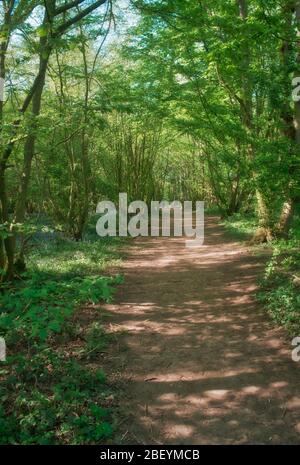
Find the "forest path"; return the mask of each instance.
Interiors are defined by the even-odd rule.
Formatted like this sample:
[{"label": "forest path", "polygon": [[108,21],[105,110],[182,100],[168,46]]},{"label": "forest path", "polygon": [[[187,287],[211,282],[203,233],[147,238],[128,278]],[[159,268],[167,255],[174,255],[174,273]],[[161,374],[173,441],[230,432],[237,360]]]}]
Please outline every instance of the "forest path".
[{"label": "forest path", "polygon": [[263,269],[264,259],[251,253],[246,246],[229,237],[217,223],[217,218],[206,218],[206,238],[203,248],[186,249],[184,238],[138,238],[130,249],[120,271],[125,274],[125,282],[120,286],[114,303],[106,306],[105,322],[113,330],[126,332],[111,349],[108,361],[109,370],[126,375],[125,393],[120,405],[122,416],[120,442],[139,444],[245,444],[300,443],[300,364],[291,360],[291,345],[284,331],[274,326],[263,308],[254,299],[258,278]]}]

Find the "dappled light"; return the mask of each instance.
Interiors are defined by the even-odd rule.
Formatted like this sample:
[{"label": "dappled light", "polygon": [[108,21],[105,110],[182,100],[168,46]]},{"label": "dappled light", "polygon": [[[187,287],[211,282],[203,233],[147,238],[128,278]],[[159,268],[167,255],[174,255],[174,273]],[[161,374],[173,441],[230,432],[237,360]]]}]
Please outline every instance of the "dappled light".
[{"label": "dappled light", "polygon": [[[300,440],[300,113],[300,0],[0,0],[0,445],[101,445],[97,458],[133,463],[144,455],[114,454],[113,445],[146,444],[297,444]],[[157,460],[182,459],[169,447]],[[197,446],[190,460],[203,459]]]},{"label": "dappled light", "polygon": [[185,248],[183,239],[174,238],[138,239],[129,252],[122,268],[126,278],[117,295],[116,302],[105,307],[108,313],[104,320],[113,324],[113,332],[125,331],[119,353],[112,350],[109,362],[115,370],[121,358],[128,380],[122,413],[125,417],[122,427],[126,442],[169,444],[233,443],[237,444],[258,443],[293,443],[299,440],[300,399],[298,392],[300,377],[298,366],[291,361],[290,348],[286,342],[284,332],[273,325],[255,299],[258,272],[262,270],[267,256],[257,256],[223,232],[214,217],[207,219],[205,247],[193,251]]}]

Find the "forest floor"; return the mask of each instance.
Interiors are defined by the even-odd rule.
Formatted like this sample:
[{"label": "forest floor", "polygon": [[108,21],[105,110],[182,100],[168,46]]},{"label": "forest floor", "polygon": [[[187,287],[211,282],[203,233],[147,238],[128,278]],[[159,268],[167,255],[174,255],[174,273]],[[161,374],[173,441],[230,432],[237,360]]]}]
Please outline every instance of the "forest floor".
[{"label": "forest floor", "polygon": [[264,268],[266,256],[256,254],[243,243],[226,233],[215,217],[206,218],[205,245],[201,248],[185,248],[185,238],[140,238],[134,241],[119,271],[125,275],[125,281],[120,286],[113,304],[105,304],[104,322],[109,331],[120,333],[117,344],[111,345],[108,351],[106,372],[123,380],[123,393],[120,401],[118,443],[153,444],[270,444],[278,443],[295,444],[300,442],[300,364],[291,360],[291,341],[284,330],[274,325],[262,305],[256,301],[257,282]]}]

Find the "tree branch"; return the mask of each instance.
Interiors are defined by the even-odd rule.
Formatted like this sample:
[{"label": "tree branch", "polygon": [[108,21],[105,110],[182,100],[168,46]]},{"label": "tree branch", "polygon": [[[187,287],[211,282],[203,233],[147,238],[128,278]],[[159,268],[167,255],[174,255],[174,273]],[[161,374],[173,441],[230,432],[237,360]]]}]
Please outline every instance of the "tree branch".
[{"label": "tree branch", "polygon": [[59,37],[67,31],[71,26],[75,24],[82,19],[99,7],[107,2],[107,0],[98,0],[88,7],[83,10],[72,18],[66,21],[58,27],[56,31],[53,35],[53,39]]},{"label": "tree branch", "polygon": [[54,16],[57,16],[61,14],[66,12],[72,8],[77,6],[81,4],[85,0],[74,0],[67,3],[66,4],[55,9],[54,14]]}]

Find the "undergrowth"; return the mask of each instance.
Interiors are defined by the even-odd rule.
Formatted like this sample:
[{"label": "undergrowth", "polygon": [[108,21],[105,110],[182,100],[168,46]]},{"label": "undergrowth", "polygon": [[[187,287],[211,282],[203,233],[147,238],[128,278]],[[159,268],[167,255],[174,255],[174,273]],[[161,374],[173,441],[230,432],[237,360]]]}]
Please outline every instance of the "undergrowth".
[{"label": "undergrowth", "polygon": [[272,257],[268,262],[266,267],[264,276],[261,282],[261,290],[258,295],[259,300],[265,305],[272,318],[279,324],[285,327],[291,336],[298,336],[300,333],[300,243],[299,239],[292,239],[285,241],[275,241],[272,245]]},{"label": "undergrowth", "polygon": [[[289,235],[289,238],[285,240],[282,239],[271,242],[266,246],[270,251],[271,256],[266,265],[264,275],[260,281],[260,291],[258,294],[258,298],[263,304],[274,321],[285,328],[291,336],[300,336],[300,217],[299,212],[295,216]],[[253,216],[235,215],[222,223],[228,231],[235,237],[242,239],[250,238],[257,226],[257,219]],[[259,254],[260,249],[265,249],[265,245],[257,246],[256,250]]]},{"label": "undergrowth", "polygon": [[[121,280],[120,276],[113,278],[102,274],[109,265],[115,265],[119,260],[119,239],[98,239],[90,237],[82,243],[77,243],[59,236],[45,240],[33,238],[28,255],[28,269],[21,279],[0,292],[0,336],[5,338],[7,349],[6,362],[0,362],[0,395],[2,403],[0,409],[0,444],[80,444],[107,442],[113,433],[113,419],[110,399],[114,386],[110,386],[101,367],[101,355],[110,337],[96,320],[100,310],[99,302],[108,302],[112,299],[115,287]],[[77,310],[84,305],[93,315],[92,321],[85,324],[77,320]]]},{"label": "undergrowth", "polygon": [[256,227],[257,221],[256,216],[249,214],[250,215],[236,214],[221,221],[221,223],[225,228],[231,236],[239,240],[246,240],[250,238],[254,233]]}]

